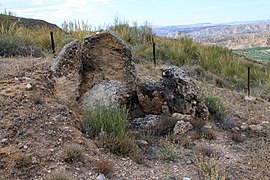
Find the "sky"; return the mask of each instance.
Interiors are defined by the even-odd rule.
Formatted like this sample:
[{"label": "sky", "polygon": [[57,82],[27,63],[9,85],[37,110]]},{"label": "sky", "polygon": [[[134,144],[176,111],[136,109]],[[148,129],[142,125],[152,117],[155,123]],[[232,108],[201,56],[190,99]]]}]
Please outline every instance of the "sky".
[{"label": "sky", "polygon": [[38,19],[42,19],[55,24],[57,24],[60,28],[64,21],[72,21],[76,20],[88,22],[91,26],[95,27],[106,24],[113,24],[115,17],[118,17],[131,23],[135,21],[139,24],[142,24],[147,21],[152,25],[181,25],[201,23],[221,23],[239,21],[266,20],[270,19],[270,0],[0,0],[0,10],[3,11],[5,10],[13,12],[17,16]]}]

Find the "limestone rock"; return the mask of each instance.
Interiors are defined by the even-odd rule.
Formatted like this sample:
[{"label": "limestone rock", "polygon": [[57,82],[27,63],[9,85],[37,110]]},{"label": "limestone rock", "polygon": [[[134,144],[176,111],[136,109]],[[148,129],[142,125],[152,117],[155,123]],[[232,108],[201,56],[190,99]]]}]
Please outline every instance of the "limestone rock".
[{"label": "limestone rock", "polygon": [[182,121],[178,121],[175,125],[175,126],[173,130],[174,134],[181,135],[187,132],[193,128],[193,127],[190,122],[188,122],[181,120]]},{"label": "limestone rock", "polygon": [[147,132],[149,131],[154,133],[157,135],[163,135],[167,134],[172,131],[176,123],[176,121],[171,118],[165,116],[159,115],[154,115],[150,114],[143,117],[137,118],[135,118],[131,123],[131,129],[134,129],[140,131]]},{"label": "limestone rock", "polygon": [[80,102],[85,109],[89,107],[94,107],[98,104],[109,106],[110,105],[114,105],[118,103],[120,94],[121,94],[122,90],[122,85],[120,81],[112,80],[106,80],[102,81],[98,84],[94,85],[94,87],[89,90],[80,98]]},{"label": "limestone rock", "polygon": [[66,45],[61,51],[52,66],[51,69],[53,73],[53,77],[55,81],[55,95],[60,101],[68,103],[71,102],[76,101],[79,96],[80,96],[79,92],[81,81],[81,69],[82,65],[81,58],[81,46],[79,40],[75,40]]},{"label": "limestone rock", "polygon": [[82,61],[83,67],[82,82],[80,92],[81,96],[90,89],[97,83],[102,80],[117,80],[121,82],[123,86],[123,89],[121,95],[121,101],[126,104],[130,98],[135,94],[136,83],[135,79],[136,75],[134,63],[132,62],[132,58],[130,49],[121,39],[114,35],[106,31],[101,31],[103,32],[94,33],[89,36],[85,38],[82,47]]},{"label": "limestone rock", "polygon": [[191,115],[186,115],[178,113],[174,113],[172,116],[172,118],[176,120],[177,121],[181,121],[190,122],[192,119]]},{"label": "limestone rock", "polygon": [[254,132],[256,133],[260,133],[264,132],[264,127],[262,125],[258,124],[259,125],[249,125],[249,129]]}]

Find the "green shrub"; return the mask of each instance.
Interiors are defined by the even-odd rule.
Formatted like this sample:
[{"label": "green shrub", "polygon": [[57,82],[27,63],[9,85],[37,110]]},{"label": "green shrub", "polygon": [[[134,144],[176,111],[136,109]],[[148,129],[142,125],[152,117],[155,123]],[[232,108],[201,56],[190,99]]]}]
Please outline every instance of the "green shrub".
[{"label": "green shrub", "polygon": [[208,108],[209,112],[213,115],[214,119],[218,122],[223,120],[224,119],[226,115],[226,111],[225,107],[223,103],[214,93],[210,92],[204,92],[203,94],[203,98],[205,103]]},{"label": "green shrub", "polygon": [[166,161],[167,160],[173,161],[174,160],[178,157],[179,153],[179,150],[177,146],[169,140],[166,137],[165,139],[161,139],[160,142],[160,148],[158,152],[158,155],[159,159]]},{"label": "green shrub", "polygon": [[127,124],[127,111],[125,107],[109,106],[102,105],[98,105],[93,109],[89,109],[86,111],[86,115],[84,123],[84,128],[85,133],[90,134],[94,136],[97,136],[102,133],[119,135],[117,134],[124,134],[126,130]]},{"label": "green shrub", "polygon": [[67,163],[71,163],[82,160],[83,158],[83,149],[80,145],[74,144],[69,144],[65,146],[64,145],[63,153],[63,157],[64,161],[69,162]]},{"label": "green shrub", "polygon": [[44,56],[42,50],[34,45],[28,43],[24,41],[24,40],[17,36],[14,36],[0,35],[0,56],[4,57],[23,56],[29,56],[40,57]]}]

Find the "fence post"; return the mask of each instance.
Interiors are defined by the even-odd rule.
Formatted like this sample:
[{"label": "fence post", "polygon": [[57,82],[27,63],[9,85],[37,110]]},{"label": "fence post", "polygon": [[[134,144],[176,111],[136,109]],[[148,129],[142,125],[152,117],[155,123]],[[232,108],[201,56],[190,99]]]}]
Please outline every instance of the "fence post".
[{"label": "fence post", "polygon": [[55,46],[54,42],[53,33],[54,32],[50,31],[50,35],[51,39],[52,51],[54,55],[55,53]]},{"label": "fence post", "polygon": [[153,58],[154,64],[156,67],[156,62],[155,49],[155,44],[154,37],[152,35],[152,39],[153,51]]},{"label": "fence post", "polygon": [[250,67],[248,67],[248,97],[250,97]]}]

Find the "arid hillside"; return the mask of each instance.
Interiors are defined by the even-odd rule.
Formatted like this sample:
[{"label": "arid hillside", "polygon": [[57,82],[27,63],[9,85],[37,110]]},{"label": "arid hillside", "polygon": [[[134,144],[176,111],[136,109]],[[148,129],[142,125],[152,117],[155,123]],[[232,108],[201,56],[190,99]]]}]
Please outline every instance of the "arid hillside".
[{"label": "arid hillside", "polygon": [[[179,68],[173,67],[174,72],[165,70],[161,74],[162,64],[156,66],[145,62],[134,64],[122,63],[131,61],[128,48],[118,39],[113,36],[98,32],[90,36],[83,46],[83,53],[90,53],[82,57],[83,68],[78,70],[80,59],[76,59],[78,51],[76,42],[64,48],[57,58],[48,55],[46,58],[20,57],[0,58],[0,125],[0,179],[60,179],[106,179],[142,179],[269,179],[269,148],[270,127],[269,123],[270,109],[269,102],[258,97],[245,98],[246,93],[237,92],[236,90],[216,87],[209,79],[213,78],[217,82],[219,77],[201,70],[199,77],[199,70],[187,66]],[[117,134],[106,135],[106,129],[93,136],[93,123],[89,131],[85,125],[87,113],[79,101],[72,95],[77,90],[75,83],[68,86],[62,82],[78,82],[76,73],[81,73],[82,84],[95,82],[96,85],[102,84],[104,80],[116,79],[122,82],[130,82],[124,85],[130,88],[130,84],[135,83],[137,96],[127,96],[124,92],[125,101],[133,99],[130,111],[127,131],[124,137],[118,134],[121,129],[117,129]],[[116,87],[110,87],[88,85],[91,93],[106,93],[100,97],[103,101],[108,92],[114,93]],[[134,66],[136,74],[136,80],[132,83],[121,74],[126,73],[125,67]],[[179,104],[167,94],[162,95],[163,91],[170,93],[181,100]],[[67,90],[74,90],[70,96],[58,93],[62,92],[71,93]],[[138,129],[133,129],[132,125],[141,123]],[[115,63],[120,63],[116,66],[111,66],[111,57]],[[189,98],[196,98],[196,102],[189,102]],[[186,77],[183,70],[194,78]],[[199,107],[204,107],[204,102],[207,107],[205,111]],[[112,123],[111,128],[115,124],[107,118],[108,122]],[[125,92],[132,93],[127,87]],[[201,93],[204,100],[200,102]],[[174,87],[169,83],[177,83]],[[55,66],[60,67],[56,72]],[[192,97],[195,93],[199,97]],[[91,53],[85,50],[89,48]],[[182,108],[181,103],[185,104]]]},{"label": "arid hillside", "polygon": [[245,23],[241,24],[241,22],[237,24],[226,24],[214,25],[210,24],[206,25],[203,24],[196,27],[174,28],[174,31],[168,32],[165,36],[173,38],[176,38],[180,36],[186,36],[192,38],[197,41],[206,44],[212,44],[219,45],[227,47],[234,49],[246,48],[259,47],[268,47],[269,45],[270,32],[269,28],[270,24],[269,22],[259,22]]}]

